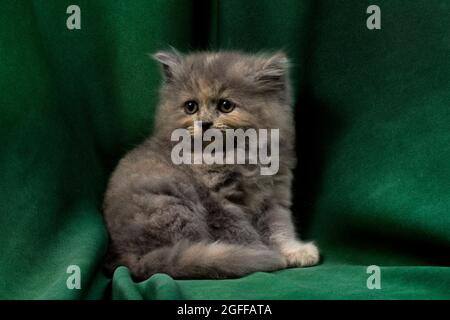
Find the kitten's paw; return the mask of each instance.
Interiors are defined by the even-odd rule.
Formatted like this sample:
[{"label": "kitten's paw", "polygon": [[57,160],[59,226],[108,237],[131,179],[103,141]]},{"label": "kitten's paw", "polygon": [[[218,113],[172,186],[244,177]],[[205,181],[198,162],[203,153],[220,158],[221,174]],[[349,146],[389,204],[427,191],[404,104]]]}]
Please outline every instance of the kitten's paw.
[{"label": "kitten's paw", "polygon": [[288,266],[293,267],[303,267],[315,265],[319,262],[320,256],[319,251],[316,245],[312,243],[291,242],[281,247],[281,252],[287,260]]}]

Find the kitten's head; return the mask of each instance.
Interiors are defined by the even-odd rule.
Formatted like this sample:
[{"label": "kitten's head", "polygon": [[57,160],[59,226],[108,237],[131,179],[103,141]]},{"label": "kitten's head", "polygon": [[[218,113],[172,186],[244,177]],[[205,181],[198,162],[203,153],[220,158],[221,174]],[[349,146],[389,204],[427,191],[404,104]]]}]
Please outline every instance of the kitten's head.
[{"label": "kitten's head", "polygon": [[160,106],[156,121],[155,135],[163,135],[166,139],[174,129],[183,128],[193,130],[194,121],[202,121],[204,130],[211,128],[221,129],[254,128],[279,128],[281,136],[284,132],[290,135],[293,129],[290,105],[290,91],[288,75],[289,60],[283,52],[270,55],[251,55],[234,52],[204,52],[191,54],[184,56],[174,50],[155,53],[153,57],[161,64],[163,72],[164,82],[161,89]]}]

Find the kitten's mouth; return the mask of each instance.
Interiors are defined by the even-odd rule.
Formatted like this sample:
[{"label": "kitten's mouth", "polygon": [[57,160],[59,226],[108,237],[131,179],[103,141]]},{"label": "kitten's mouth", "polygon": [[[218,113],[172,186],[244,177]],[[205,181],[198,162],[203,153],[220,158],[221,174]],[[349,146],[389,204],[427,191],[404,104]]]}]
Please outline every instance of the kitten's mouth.
[{"label": "kitten's mouth", "polygon": [[197,127],[193,125],[187,127],[184,129],[188,130],[191,136],[200,133],[204,134],[206,130],[217,130],[224,134],[228,130],[232,129],[233,130],[241,129],[241,130],[245,131],[249,129],[255,129],[254,127],[246,126],[234,127],[225,125],[221,125],[220,124],[209,127],[208,129],[203,129],[203,128],[199,126]]},{"label": "kitten's mouth", "polygon": [[[209,128],[205,129],[199,126],[195,126],[193,125],[185,128],[186,129],[193,135],[196,132],[203,132],[203,133],[208,130],[215,130],[224,131],[227,129],[239,129],[228,126],[218,125],[210,126]],[[244,129],[243,127],[242,129]]]}]

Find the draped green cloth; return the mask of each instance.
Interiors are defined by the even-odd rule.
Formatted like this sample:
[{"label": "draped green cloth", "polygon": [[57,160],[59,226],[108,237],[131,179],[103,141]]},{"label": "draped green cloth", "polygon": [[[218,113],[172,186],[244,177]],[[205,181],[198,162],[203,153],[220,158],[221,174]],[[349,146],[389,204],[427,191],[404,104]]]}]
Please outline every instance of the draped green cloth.
[{"label": "draped green cloth", "polygon": [[[212,1],[76,0],[2,1],[0,14],[0,298],[7,299],[289,299],[425,299],[450,298],[450,91],[450,2],[446,0],[376,1],[381,10],[381,31],[366,28],[367,8],[373,2],[356,0],[272,1]],[[165,274],[158,274],[141,283],[133,283],[125,266],[117,269],[112,280],[104,276],[101,267],[108,240],[101,213],[102,197],[108,177],[121,156],[151,132],[160,78],[158,67],[146,54],[171,46],[185,52],[203,49],[236,49],[250,52],[284,50],[292,60],[299,165],[296,172],[294,214],[303,238],[316,240],[323,257],[320,266],[267,273],[256,273],[239,279],[221,280],[174,280]],[[81,8],[81,30],[68,30],[66,9],[73,3]],[[67,289],[67,268],[72,265],[80,266],[82,289]],[[368,265],[380,266],[381,289],[367,289]]]}]

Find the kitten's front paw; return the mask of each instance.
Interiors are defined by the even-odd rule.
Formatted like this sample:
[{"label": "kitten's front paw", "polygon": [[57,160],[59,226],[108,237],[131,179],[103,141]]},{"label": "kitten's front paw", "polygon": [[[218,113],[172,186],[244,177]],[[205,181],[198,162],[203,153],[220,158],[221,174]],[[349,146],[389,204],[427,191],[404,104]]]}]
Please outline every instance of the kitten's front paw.
[{"label": "kitten's front paw", "polygon": [[319,262],[320,255],[317,246],[312,243],[292,242],[281,246],[281,252],[287,260],[288,266],[293,267],[303,267],[315,265]]}]

